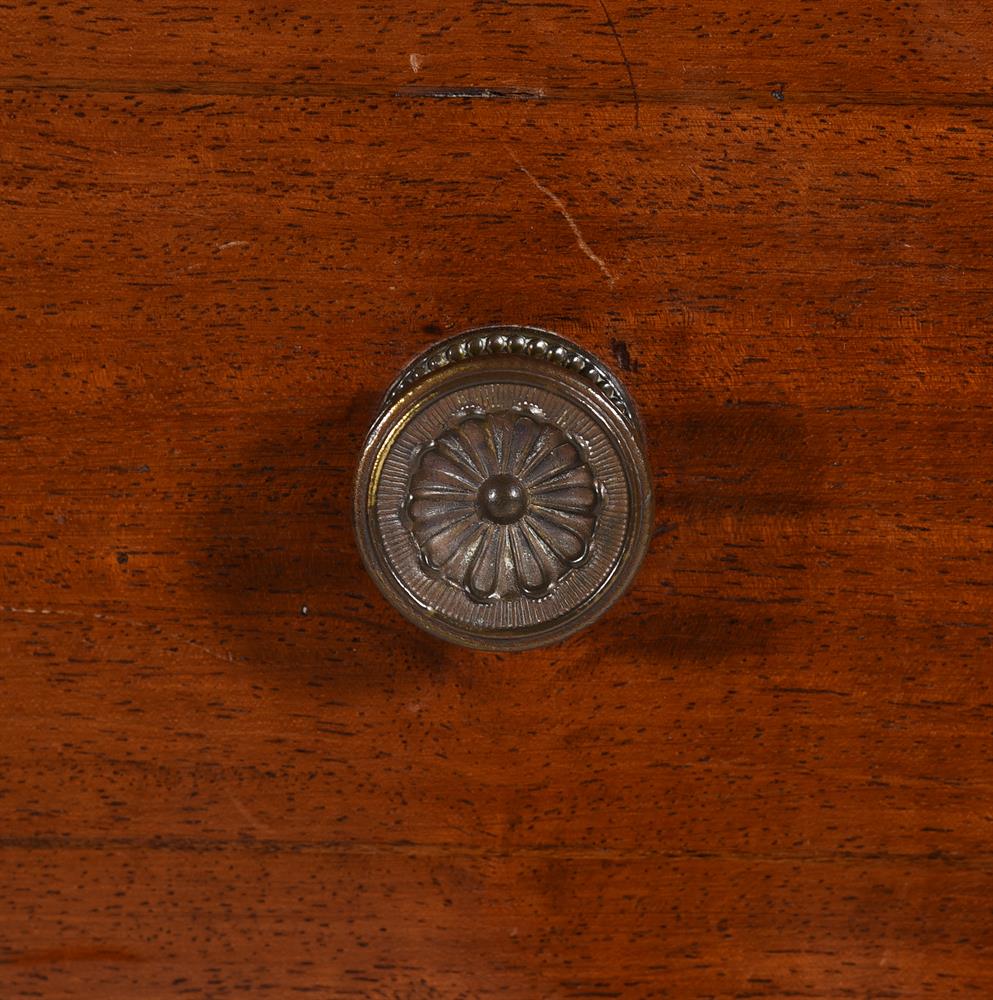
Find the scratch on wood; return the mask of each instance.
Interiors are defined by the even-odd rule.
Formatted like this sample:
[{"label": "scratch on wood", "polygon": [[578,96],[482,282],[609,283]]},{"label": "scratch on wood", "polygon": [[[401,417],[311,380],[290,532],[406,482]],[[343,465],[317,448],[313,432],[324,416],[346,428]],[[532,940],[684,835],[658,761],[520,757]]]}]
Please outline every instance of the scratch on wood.
[{"label": "scratch on wood", "polygon": [[406,85],[395,91],[394,96],[401,97],[444,99],[479,99],[502,100],[539,100],[545,98],[545,91],[539,88],[504,87],[500,88],[470,87],[429,87],[417,85]]},{"label": "scratch on wood", "polygon": [[573,233],[582,252],[597,265],[611,287],[615,286],[615,278],[603,260],[592,249],[586,241],[573,217],[560,197],[542,184],[537,179],[524,165],[511,147],[507,145],[508,152],[518,167],[539,191],[547,197],[554,204],[569,226]]},{"label": "scratch on wood", "polygon": [[237,810],[247,822],[261,833],[266,839],[272,839],[275,835],[273,830],[260,820],[244,805],[240,799],[227,789],[227,794],[231,802]]},{"label": "scratch on wood", "polygon": [[413,73],[415,74],[419,73],[422,63],[422,57],[417,53],[411,53],[409,57],[410,66]]},{"label": "scratch on wood", "polygon": [[[161,633],[164,638],[170,639],[198,649],[216,659],[229,662],[233,662],[233,656],[228,652],[220,653],[204,645],[175,634]],[[155,627],[145,624],[144,627],[151,628]],[[142,623],[131,623],[138,625]]]},{"label": "scratch on wood", "polygon": [[613,35],[628,75],[634,103],[635,128],[640,130],[640,98],[635,81],[632,67],[625,50],[620,35],[610,14],[603,0],[598,0],[608,25]]}]

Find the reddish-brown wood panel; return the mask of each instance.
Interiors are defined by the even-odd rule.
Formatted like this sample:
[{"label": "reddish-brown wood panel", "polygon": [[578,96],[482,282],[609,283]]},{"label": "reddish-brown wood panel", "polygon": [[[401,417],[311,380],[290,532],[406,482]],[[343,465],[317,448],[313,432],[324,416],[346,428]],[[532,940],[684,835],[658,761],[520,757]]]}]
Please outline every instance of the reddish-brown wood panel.
[{"label": "reddish-brown wood panel", "polygon": [[[21,912],[32,915],[19,936],[20,951],[3,968],[14,995],[71,995],[81,980],[98,996],[296,995],[392,997],[524,997],[845,996],[857,973],[861,994],[871,996],[984,996],[993,984],[982,960],[987,946],[966,908],[988,908],[988,877],[967,867],[902,859],[863,861],[803,857],[698,859],[641,851],[628,855],[548,849],[531,853],[372,847],[351,850],[326,842],[303,845],[237,840],[213,844],[186,842],[36,845],[31,855],[7,855],[2,873]],[[58,885],[39,907],[32,886],[40,878]]]},{"label": "reddish-brown wood panel", "polygon": [[854,4],[729,4],[719,0],[687,0],[674,4],[619,3],[614,0],[506,3],[491,0],[330,4],[312,0],[281,3],[137,4],[104,0],[83,4],[59,0],[53,3],[5,4],[0,11],[0,48],[5,82],[58,87],[71,80],[102,89],[162,87],[206,93],[394,93],[408,88],[446,95],[477,89],[556,101],[605,99],[630,103],[629,122],[656,101],[690,103],[734,94],[788,101],[821,95],[833,101],[916,103],[924,95],[942,102],[986,104],[993,78],[989,9],[981,0],[960,0],[956,4],[858,2]]},{"label": "reddish-brown wood panel", "polygon": [[[0,996],[189,996],[552,997],[958,997],[993,993],[993,753],[993,340],[987,36],[979,7],[821,9],[524,5],[235,8],[32,5],[5,9],[0,176]],[[442,646],[397,619],[362,572],[348,520],[351,471],[380,393],[408,357],[444,334],[494,321],[547,324],[618,366],[642,409],[656,478],[658,532],[635,588],[594,628],[551,650],[502,656]]]}]

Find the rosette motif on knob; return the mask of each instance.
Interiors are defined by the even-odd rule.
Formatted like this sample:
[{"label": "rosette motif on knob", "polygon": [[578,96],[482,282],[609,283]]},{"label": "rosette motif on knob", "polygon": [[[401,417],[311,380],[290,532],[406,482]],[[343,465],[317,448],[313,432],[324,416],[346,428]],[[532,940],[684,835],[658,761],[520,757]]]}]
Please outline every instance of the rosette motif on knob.
[{"label": "rosette motif on knob", "polygon": [[437,436],[422,453],[412,475],[406,511],[409,526],[427,569],[460,587],[474,600],[483,603],[520,597],[541,598],[571,569],[583,563],[591,549],[600,499],[598,483],[578,443],[557,426],[529,413],[510,410],[469,416]]}]

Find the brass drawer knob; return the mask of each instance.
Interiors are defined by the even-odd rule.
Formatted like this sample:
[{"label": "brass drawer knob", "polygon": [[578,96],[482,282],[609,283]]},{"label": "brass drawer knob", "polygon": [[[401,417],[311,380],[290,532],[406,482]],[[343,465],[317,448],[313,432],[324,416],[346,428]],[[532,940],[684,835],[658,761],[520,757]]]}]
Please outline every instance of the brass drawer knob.
[{"label": "brass drawer knob", "polygon": [[652,493],[641,425],[630,397],[610,369],[582,348],[548,331],[521,327],[492,327],[466,332],[434,346],[408,365],[388,390],[360,457],[354,496],[354,517],[359,546],[368,570],[387,599],[412,622],[445,640],[482,649],[521,649],[553,643],[591,623],[617,599],[632,580],[646,552],[652,525]]}]

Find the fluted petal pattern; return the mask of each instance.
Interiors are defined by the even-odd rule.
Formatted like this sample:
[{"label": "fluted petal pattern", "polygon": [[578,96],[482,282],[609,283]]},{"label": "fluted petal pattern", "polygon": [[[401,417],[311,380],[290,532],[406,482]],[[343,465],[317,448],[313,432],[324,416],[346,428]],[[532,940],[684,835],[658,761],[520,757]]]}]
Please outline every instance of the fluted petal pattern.
[{"label": "fluted petal pattern", "polygon": [[[560,428],[529,412],[511,410],[470,416],[442,432],[421,454],[410,482],[406,516],[426,568],[459,587],[480,604],[507,598],[537,598],[546,595],[570,569],[586,560],[593,545],[601,490],[579,444]],[[489,516],[480,498],[485,484],[500,481],[517,483],[527,500],[509,524],[495,512]]]}]

